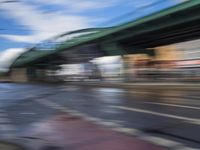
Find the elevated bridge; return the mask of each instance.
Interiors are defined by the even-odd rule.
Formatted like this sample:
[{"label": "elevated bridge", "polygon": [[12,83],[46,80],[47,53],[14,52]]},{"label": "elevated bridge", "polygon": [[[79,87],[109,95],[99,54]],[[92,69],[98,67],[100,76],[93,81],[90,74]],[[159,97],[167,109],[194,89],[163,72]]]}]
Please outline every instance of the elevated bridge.
[{"label": "elevated bridge", "polygon": [[86,62],[94,58],[104,56],[124,55],[138,53],[149,53],[149,55],[154,55],[152,51],[148,50],[154,47],[166,45],[175,43],[197,39],[200,37],[200,0],[191,0],[175,6],[150,15],[118,26],[107,28],[101,28],[85,29],[71,32],[63,34],[39,44],[23,54],[12,64],[11,69],[16,68],[25,68],[30,67],[43,69],[45,68],[54,69],[58,69],[59,64],[73,63]]}]

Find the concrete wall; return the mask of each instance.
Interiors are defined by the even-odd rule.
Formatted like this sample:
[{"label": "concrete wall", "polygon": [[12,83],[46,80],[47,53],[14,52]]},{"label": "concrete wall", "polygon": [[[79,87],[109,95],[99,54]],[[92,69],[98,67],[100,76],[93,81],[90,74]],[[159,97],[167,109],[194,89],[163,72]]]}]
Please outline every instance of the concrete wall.
[{"label": "concrete wall", "polygon": [[22,82],[23,83],[24,82],[28,82],[29,80],[28,79],[27,72],[27,68],[15,68],[11,70],[11,74],[10,78],[12,82]]},{"label": "concrete wall", "polygon": [[10,77],[8,76],[0,76],[0,82],[10,82]]}]

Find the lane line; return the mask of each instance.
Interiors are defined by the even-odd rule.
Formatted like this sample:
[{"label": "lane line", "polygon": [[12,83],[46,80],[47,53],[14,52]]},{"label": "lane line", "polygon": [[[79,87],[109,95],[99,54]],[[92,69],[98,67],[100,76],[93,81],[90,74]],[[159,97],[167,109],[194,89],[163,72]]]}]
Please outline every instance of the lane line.
[{"label": "lane line", "polygon": [[166,139],[159,137],[152,136],[148,135],[141,135],[143,136],[139,137],[141,139],[152,143],[160,146],[166,146],[167,145],[169,147],[173,147],[171,148],[175,147],[180,146],[182,147],[183,146],[182,143],[181,143],[174,141]]},{"label": "lane line", "polygon": [[[159,145],[173,149],[174,146],[184,146],[181,143],[157,137],[154,137],[153,141],[148,138],[149,136],[145,134],[141,131],[137,129],[133,128],[130,128],[122,127],[122,125],[117,123],[113,122],[98,118],[94,117],[91,117],[83,113],[79,112],[75,110],[72,110],[66,107],[64,108],[66,109],[60,109],[63,111],[67,109],[68,109],[67,112],[70,112],[71,115],[79,116],[88,121],[94,122],[95,124],[100,125],[102,125],[111,128],[111,130],[131,135],[136,136],[142,140],[144,140],[152,143],[156,145]],[[46,100],[45,100],[40,104],[46,104],[46,105],[55,109],[56,109],[53,105],[57,106],[59,104]],[[50,103],[51,105],[48,104]],[[161,144],[158,144],[159,143]]]},{"label": "lane line", "polygon": [[141,131],[137,129],[132,128],[120,127],[115,127],[117,128],[113,128],[113,130],[118,132],[125,133],[131,135],[138,136],[139,137],[143,134],[142,131]]},{"label": "lane line", "polygon": [[200,119],[196,118],[191,118],[185,117],[174,115],[161,113],[153,111],[141,109],[128,107],[120,106],[108,106],[112,108],[116,108],[118,109],[132,111],[142,113],[151,114],[153,115],[165,117],[169,118],[182,120],[187,122],[191,124],[200,125]]},{"label": "lane line", "polygon": [[51,101],[45,99],[41,99],[39,100],[35,100],[38,102],[49,107],[60,110],[64,112],[70,113],[71,115],[78,116],[88,121],[94,122],[95,124],[100,125],[106,126],[110,128],[111,130],[119,132],[126,134],[132,135],[139,138],[140,139],[154,144],[157,145],[163,146],[172,150],[180,150],[176,148],[181,148],[179,147],[183,148],[181,150],[197,150],[186,146],[179,142],[173,141],[169,139],[161,138],[162,137],[151,136],[145,133],[144,133],[140,130],[134,128],[130,128],[122,127],[122,125],[118,123],[110,121],[105,120],[100,118],[92,117],[84,113],[82,113],[76,110],[66,107],[62,107],[61,105]]},{"label": "lane line", "polygon": [[173,104],[165,103],[151,102],[144,102],[144,103],[158,105],[169,106],[173,107],[177,107],[184,108],[193,109],[200,110],[200,107],[189,106],[183,105]]}]

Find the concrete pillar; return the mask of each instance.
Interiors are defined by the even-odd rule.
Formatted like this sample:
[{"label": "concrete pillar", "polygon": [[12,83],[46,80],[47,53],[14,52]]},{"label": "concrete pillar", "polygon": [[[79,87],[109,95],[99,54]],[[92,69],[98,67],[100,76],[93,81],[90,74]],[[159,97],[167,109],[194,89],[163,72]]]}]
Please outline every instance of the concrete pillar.
[{"label": "concrete pillar", "polygon": [[0,82],[10,82],[10,77],[8,76],[1,76],[0,74]]},{"label": "concrete pillar", "polygon": [[28,80],[27,69],[28,68],[15,68],[11,70],[11,81],[14,82],[22,82],[22,83],[30,81]]},{"label": "concrete pillar", "polygon": [[129,56],[127,54],[126,56],[122,56],[123,66],[123,77],[125,82],[128,82],[133,80],[133,74],[132,70],[133,68],[133,64]]}]

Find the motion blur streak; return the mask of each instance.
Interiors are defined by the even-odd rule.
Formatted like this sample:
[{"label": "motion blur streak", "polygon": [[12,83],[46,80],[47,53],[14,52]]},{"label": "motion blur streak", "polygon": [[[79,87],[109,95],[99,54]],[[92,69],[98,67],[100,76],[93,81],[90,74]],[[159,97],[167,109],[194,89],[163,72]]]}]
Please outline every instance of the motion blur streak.
[{"label": "motion blur streak", "polygon": [[108,1],[104,0],[59,0],[55,1],[43,0],[1,0],[0,5],[0,150],[105,150],[196,150],[200,149],[200,83],[200,0],[195,0],[188,1],[184,0],[112,0]]}]

